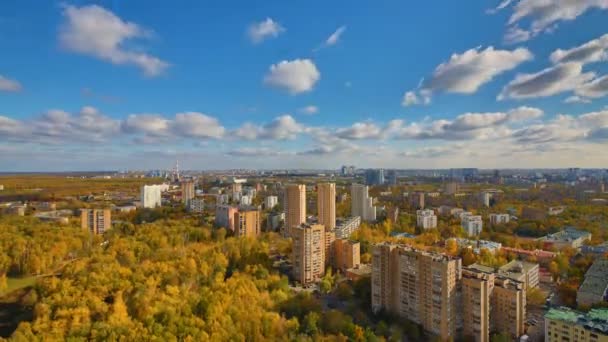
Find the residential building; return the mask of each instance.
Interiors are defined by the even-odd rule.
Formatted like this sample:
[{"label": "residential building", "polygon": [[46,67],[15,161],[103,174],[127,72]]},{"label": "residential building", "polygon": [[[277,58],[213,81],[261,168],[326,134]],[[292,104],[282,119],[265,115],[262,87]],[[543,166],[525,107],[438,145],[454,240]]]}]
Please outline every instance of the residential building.
[{"label": "residential building", "polygon": [[336,235],[336,239],[342,239],[349,238],[351,234],[359,228],[361,223],[361,216],[350,217],[345,219],[341,219],[337,220],[336,227],[334,230]]},{"label": "residential building", "polygon": [[204,210],[205,206],[204,199],[202,198],[194,198],[190,200],[189,203],[188,207],[191,212],[200,213],[202,213]]},{"label": "residential building", "polygon": [[464,268],[462,274],[462,284],[461,288],[462,294],[462,318],[463,336],[467,337],[478,342],[489,342],[490,332],[491,295],[494,287],[495,275],[492,271],[485,272],[475,269]]},{"label": "residential building", "polygon": [[336,239],[334,243],[333,250],[333,260],[332,264],[335,269],[340,270],[344,272],[348,269],[358,267],[360,264],[360,243],[346,239]]},{"label": "residential building", "polygon": [[278,197],[276,196],[267,196],[265,199],[265,209],[269,210],[274,208],[278,203]]},{"label": "residential building", "polygon": [[547,214],[551,216],[555,216],[560,214],[564,212],[566,208],[566,206],[558,206],[554,207],[549,207],[547,211]]},{"label": "residential building", "polygon": [[332,265],[333,265],[334,261],[334,248],[335,244],[334,243],[336,239],[334,231],[331,231],[326,229],[325,232],[325,267]]},{"label": "residential building", "polygon": [[417,227],[422,229],[424,230],[433,229],[437,228],[437,217],[434,212],[434,211],[429,209],[427,210],[417,210],[416,215],[417,213]]},{"label": "residential building", "polygon": [[508,214],[496,214],[494,213],[489,215],[490,224],[493,225],[497,225],[509,223],[510,219],[510,215]]},{"label": "residential building", "polygon": [[359,216],[364,221],[376,221],[376,208],[373,204],[373,198],[369,196],[368,190],[368,186],[353,183],[351,186],[351,197],[352,201],[351,206],[351,216]]},{"label": "residential building", "polygon": [[444,193],[447,195],[452,195],[456,194],[459,190],[459,184],[454,182],[450,182],[450,183],[445,184],[444,189]]},{"label": "residential building", "polygon": [[346,270],[345,273],[346,278],[353,282],[364,278],[371,277],[372,272],[372,268],[370,264],[361,264],[357,266]]},{"label": "residential building", "polygon": [[608,301],[608,259],[597,259],[587,271],[583,282],[577,292],[577,304],[584,306],[590,306],[601,303],[606,304]]},{"label": "residential building", "polygon": [[6,209],[7,213],[10,214],[20,216],[24,216],[25,214],[26,209],[26,205],[12,205]]},{"label": "residential building", "polygon": [[483,226],[482,216],[468,215],[464,215],[462,218],[461,225],[464,230],[469,237],[473,236],[477,236],[481,233]]},{"label": "residential building", "polygon": [[491,301],[491,305],[492,309],[490,314],[493,330],[506,333],[510,336],[512,340],[515,340],[525,333],[526,304],[526,289],[525,284],[497,275],[495,281],[495,285]]},{"label": "residential building", "polygon": [[111,220],[111,209],[81,209],[81,228],[86,229],[91,233],[100,235],[111,229],[112,225]]},{"label": "residential building", "polygon": [[316,224],[310,225],[305,223],[292,228],[291,233],[293,240],[292,253],[293,273],[293,277],[302,284],[308,284],[320,280],[324,274],[325,268],[325,228],[321,225]]},{"label": "residential building", "polygon": [[419,324],[427,331],[438,336],[443,340],[447,340],[451,336],[455,336],[457,328],[458,284],[461,277],[461,260],[446,255],[417,250],[405,245],[393,245],[384,243],[375,246],[372,257],[372,311],[377,312],[383,310],[395,314]]},{"label": "residential building", "polygon": [[568,227],[563,230],[546,236],[538,239],[544,243],[545,248],[554,248],[560,250],[567,247],[577,249],[581,248],[584,242],[591,240],[592,234],[588,232],[576,229],[572,227]]},{"label": "residential building", "polygon": [[260,212],[256,207],[251,207],[241,206],[234,214],[234,230],[235,236],[239,237],[243,236],[250,237],[258,237],[261,233]]},{"label": "residential building", "polygon": [[335,183],[320,183],[317,187],[318,190],[317,195],[317,210],[319,223],[325,226],[326,230],[331,231],[336,227],[336,192]]},{"label": "residential building", "polygon": [[112,209],[115,210],[115,211],[123,213],[127,213],[138,210],[136,209],[138,208],[134,205],[124,205],[122,206],[117,206]]},{"label": "residential building", "polygon": [[226,229],[235,232],[235,224],[234,219],[235,215],[238,211],[238,207],[230,205],[216,205],[215,220],[215,225],[218,227],[222,227]]},{"label": "residential building", "polygon": [[285,220],[285,215],[284,211],[279,213],[272,213],[268,214],[267,221],[267,229],[270,231],[278,231],[281,227],[283,224]]},{"label": "residential building", "polygon": [[183,202],[187,207],[189,204],[191,199],[192,200],[195,196],[195,185],[193,180],[186,180],[181,182],[182,203]]},{"label": "residential building", "polygon": [[410,206],[414,209],[424,209],[425,207],[425,196],[424,192],[414,192],[416,193],[411,193],[408,195]]},{"label": "residential building", "polygon": [[239,202],[242,205],[248,206],[252,205],[252,197],[247,195],[242,195]]},{"label": "residential building", "polygon": [[545,342],[560,342],[567,341],[590,342],[608,342],[608,308],[592,309],[588,313],[584,313],[565,307],[559,308],[551,308],[545,315]]},{"label": "residential building", "polygon": [[538,261],[540,264],[547,265],[556,257],[556,253],[551,252],[537,249],[535,250],[530,250],[520,249],[508,247],[502,247],[502,250],[506,253],[512,253],[516,254],[520,258],[532,258]]},{"label": "residential building", "polygon": [[144,185],[141,189],[141,206],[144,208],[155,208],[161,206],[161,185]]},{"label": "residential building", "polygon": [[490,205],[491,194],[488,192],[482,192],[478,195],[480,196],[480,201],[482,205],[482,206],[487,207],[491,206]]},{"label": "residential building", "polygon": [[285,189],[284,209],[285,215],[284,236],[290,236],[290,230],[306,222],[306,186],[303,184],[288,184]]},{"label": "residential building", "polygon": [[512,260],[512,261],[503,266],[498,269],[498,274],[507,278],[515,280],[521,282],[525,284],[527,289],[538,287],[539,283],[539,264],[525,261],[517,260]]}]

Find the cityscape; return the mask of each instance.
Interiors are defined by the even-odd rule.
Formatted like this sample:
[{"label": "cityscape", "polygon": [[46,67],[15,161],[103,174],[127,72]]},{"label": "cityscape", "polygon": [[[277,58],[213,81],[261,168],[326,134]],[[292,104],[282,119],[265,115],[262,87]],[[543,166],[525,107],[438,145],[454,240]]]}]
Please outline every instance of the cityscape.
[{"label": "cityscape", "polygon": [[607,0],[511,0],[451,2],[312,2],[303,3],[188,0],[176,3],[101,0],[63,1],[7,0],[0,8],[0,341],[175,341],[608,342],[608,34],[606,30]]}]

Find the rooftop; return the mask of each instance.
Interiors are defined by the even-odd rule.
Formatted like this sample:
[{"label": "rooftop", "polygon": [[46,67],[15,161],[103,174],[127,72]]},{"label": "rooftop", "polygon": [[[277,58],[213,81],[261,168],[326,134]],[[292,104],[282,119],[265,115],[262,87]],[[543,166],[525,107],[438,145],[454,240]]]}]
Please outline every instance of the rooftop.
[{"label": "rooftop", "polygon": [[608,334],[608,308],[597,309],[593,309],[586,314],[569,308],[562,307],[560,308],[552,308],[545,314],[545,318],[552,320],[557,320],[580,325],[586,328],[586,329],[596,331],[604,334]]},{"label": "rooftop", "polygon": [[589,293],[598,296],[603,297],[608,289],[608,259],[602,259],[595,261],[585,274],[585,278],[582,284],[579,289],[579,293]]},{"label": "rooftop", "polygon": [[552,234],[550,234],[544,237],[544,240],[549,241],[572,241],[581,238],[585,237],[590,236],[590,232],[579,230],[572,227],[568,227],[563,230]]}]

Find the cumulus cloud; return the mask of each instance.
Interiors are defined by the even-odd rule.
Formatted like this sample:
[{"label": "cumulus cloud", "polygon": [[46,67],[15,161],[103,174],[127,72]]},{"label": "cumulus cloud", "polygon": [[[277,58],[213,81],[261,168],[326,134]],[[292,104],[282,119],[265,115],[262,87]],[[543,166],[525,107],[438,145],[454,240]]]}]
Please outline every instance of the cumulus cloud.
[{"label": "cumulus cloud", "polygon": [[578,96],[574,95],[566,98],[566,99],[562,102],[570,104],[577,103],[584,103],[586,104],[591,103],[591,100]]},{"label": "cumulus cloud", "polygon": [[170,120],[164,118],[160,115],[156,114],[130,114],[121,124],[122,129],[127,133],[141,133],[150,137],[167,137],[170,133]]},{"label": "cumulus cloud", "polygon": [[312,60],[308,59],[294,59],[296,60],[289,61],[285,60],[270,66],[268,74],[264,77],[264,83],[274,87],[286,90],[293,95],[311,91],[320,78],[320,73]]},{"label": "cumulus cloud", "polygon": [[[491,46],[483,50],[480,48],[470,49],[461,54],[452,54],[450,60],[437,66],[431,77],[423,82],[420,87],[419,95],[430,100],[430,94],[434,92],[444,92],[466,94],[470,94],[474,93],[483,85],[489,82],[496,76],[513,69],[522,63],[533,59],[533,54],[525,48],[518,48],[514,50],[496,50]],[[403,104],[405,105],[423,102],[419,100],[409,92],[405,94]]]},{"label": "cumulus cloud", "polygon": [[512,7],[513,12],[508,22],[511,29],[523,21],[530,22],[529,33],[526,40],[531,38],[543,32],[550,32],[554,30],[560,22],[574,20],[579,16],[588,11],[594,9],[599,9],[603,10],[608,9],[608,0],[521,0],[517,2],[506,0],[501,3],[493,12],[504,9],[515,3]]},{"label": "cumulus cloud", "polygon": [[502,100],[510,98],[515,99],[522,99],[551,96],[557,94],[568,91],[573,91],[594,78],[595,74],[591,72],[583,73],[581,63],[563,63],[545,69],[537,73],[529,74],[519,74],[510,82],[506,85],[498,96],[498,100]]},{"label": "cumulus cloud", "polygon": [[608,33],[598,38],[585,43],[577,47],[565,50],[559,49],[555,50],[550,56],[551,61],[554,63],[560,63],[575,62],[583,64],[608,60]]},{"label": "cumulus cloud", "polygon": [[344,139],[354,139],[352,140],[361,139],[376,139],[380,137],[382,133],[382,129],[375,124],[371,122],[358,122],[349,127],[339,129],[335,132],[337,136]]},{"label": "cumulus cloud", "polygon": [[304,107],[299,110],[301,113],[309,115],[317,114],[319,112],[319,108],[318,107],[313,105],[309,105]]},{"label": "cumulus cloud", "polygon": [[515,44],[527,41],[531,38],[532,33],[529,31],[520,28],[519,26],[515,25],[516,26],[509,27],[506,32],[504,37],[503,40],[506,44]]},{"label": "cumulus cloud", "polygon": [[267,18],[263,21],[251,24],[248,29],[247,34],[249,38],[252,43],[257,44],[262,42],[267,39],[271,38],[275,38],[287,30],[279,24],[279,23],[270,18]]},{"label": "cumulus cloud", "polygon": [[13,92],[17,92],[22,90],[22,85],[18,81],[4,77],[4,76],[0,75],[0,91]]},{"label": "cumulus cloud", "polygon": [[65,20],[61,26],[59,34],[59,41],[64,48],[71,51],[95,57],[118,65],[129,64],[139,67],[148,76],[156,76],[162,73],[170,64],[152,55],[142,52],[138,49],[133,49],[129,45],[133,40],[150,38],[150,31],[134,23],[125,21],[110,11],[96,5],[89,5],[80,7],[65,5],[63,13]]},{"label": "cumulus cloud", "polygon": [[295,139],[297,135],[305,130],[305,127],[299,123],[290,115],[283,115],[276,118],[271,122],[261,126],[250,123],[246,123],[231,134],[237,137],[246,140],[264,139],[271,140],[290,140]]}]

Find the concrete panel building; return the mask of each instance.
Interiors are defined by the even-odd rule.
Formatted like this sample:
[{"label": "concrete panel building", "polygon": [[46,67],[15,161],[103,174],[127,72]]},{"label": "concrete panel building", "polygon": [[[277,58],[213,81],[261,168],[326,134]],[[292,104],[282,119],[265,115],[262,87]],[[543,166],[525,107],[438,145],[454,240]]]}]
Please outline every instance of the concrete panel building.
[{"label": "concrete panel building", "polygon": [[234,230],[235,236],[240,237],[244,236],[249,237],[258,237],[261,233],[260,212],[257,208],[253,207],[240,207],[234,214]]},{"label": "concrete panel building", "polygon": [[433,210],[428,209],[426,210],[417,210],[416,214],[417,216],[417,227],[423,229],[421,230],[425,230],[437,228],[437,217],[435,214]]},{"label": "concrete panel building", "polygon": [[91,233],[100,235],[111,229],[112,225],[111,220],[111,209],[81,209],[81,228],[87,230]]},{"label": "concrete panel building", "polygon": [[364,185],[356,184],[351,184],[351,216],[359,216],[364,221],[376,221],[376,208],[373,204],[373,198],[369,196],[368,187]]},{"label": "concrete panel building", "polygon": [[297,227],[306,222],[306,186],[303,184],[288,184],[285,189],[284,207],[285,215],[284,236],[290,236],[290,230],[295,227]]},{"label": "concrete panel building", "polygon": [[325,228],[321,225],[314,225],[302,224],[293,228],[292,229],[293,246],[292,249],[293,277],[302,284],[307,284],[318,281],[323,277],[325,270]]},{"label": "concrete panel building", "polygon": [[141,189],[141,206],[144,208],[155,208],[161,206],[161,191],[162,185],[144,185]]},{"label": "concrete panel building", "polygon": [[334,255],[332,262],[334,268],[343,272],[350,268],[354,268],[360,266],[360,243],[355,241],[351,241],[347,239],[336,239],[334,243],[333,251]]},{"label": "concrete panel building", "polygon": [[318,219],[320,224],[323,224],[328,231],[333,230],[336,226],[336,192],[335,183],[320,183],[317,187],[317,205]]}]

